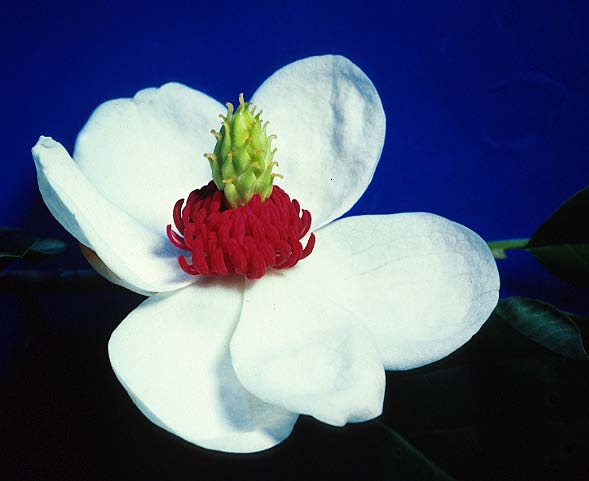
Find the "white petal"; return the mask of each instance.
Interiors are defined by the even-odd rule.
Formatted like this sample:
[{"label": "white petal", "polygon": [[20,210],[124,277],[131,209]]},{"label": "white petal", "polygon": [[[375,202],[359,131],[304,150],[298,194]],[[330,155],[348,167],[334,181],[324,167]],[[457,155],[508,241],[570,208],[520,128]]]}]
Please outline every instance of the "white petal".
[{"label": "white petal", "polygon": [[109,269],[93,250],[83,244],[79,244],[81,252],[94,270],[110,282],[137,293],[148,297],[155,294],[155,292],[145,291],[131,284],[117,276],[113,271]]},{"label": "white petal", "polygon": [[128,316],[113,333],[109,343],[109,355],[115,373],[137,406],[150,421],[190,442],[209,449],[231,452],[253,452],[270,448],[289,436],[298,415],[262,402],[243,388],[236,378],[229,355],[229,340],[239,318],[243,292],[242,279],[212,281],[208,280],[197,286],[189,286],[173,293],[159,294],[145,301]]},{"label": "white petal", "polygon": [[282,273],[274,272],[257,281],[247,281],[245,298],[240,322],[231,342],[231,353],[235,370],[239,379],[248,390],[267,402],[282,406],[289,410],[311,415],[324,422],[337,426],[371,419],[381,414],[385,383],[384,369],[376,347],[366,329],[351,312],[323,298],[320,287],[304,278],[293,280]]},{"label": "white petal", "polygon": [[[323,300],[315,317],[331,316],[332,305],[348,310],[363,321],[372,333],[386,369],[409,369],[435,361],[447,355],[462,345],[475,334],[491,313],[498,300],[499,279],[496,265],[486,244],[478,235],[465,227],[432,214],[411,213],[394,215],[349,217],[335,222],[316,233],[317,239],[313,253],[294,268],[283,273],[293,281],[306,284],[317,290]],[[294,288],[289,295],[292,309],[296,309],[298,293]]]},{"label": "white petal", "polygon": [[215,141],[209,130],[219,126],[218,114],[226,110],[224,106],[204,94],[177,83],[169,83],[158,89],[151,88],[140,91],[131,99],[120,99],[107,102],[97,108],[77,138],[74,154],[74,158],[82,171],[99,192],[114,204],[152,229],[162,231],[172,220],[172,208],[178,199],[187,197],[191,191],[209,182],[212,178],[208,161],[202,155],[212,151]]},{"label": "white petal", "polygon": [[170,244],[163,231],[159,234],[143,226],[130,216],[119,209],[98,193],[72,160],[62,145],[47,137],[41,137],[32,151],[37,170],[39,187],[44,200],[53,215],[80,242],[93,250],[113,273],[138,291],[157,292],[175,289],[192,282],[193,278],[183,273],[177,264],[178,250]]},{"label": "white petal", "polygon": [[299,200],[303,208],[310,210],[313,218],[312,230],[315,230],[348,211],[360,197],[370,182],[381,154],[385,135],[385,116],[378,93],[369,78],[355,65],[344,57],[327,55],[304,59],[290,64],[274,73],[255,93],[252,100],[263,112],[262,118],[270,121],[268,132],[278,134],[274,144],[279,148],[275,158],[281,165],[275,171],[285,176],[279,183],[291,196]]}]

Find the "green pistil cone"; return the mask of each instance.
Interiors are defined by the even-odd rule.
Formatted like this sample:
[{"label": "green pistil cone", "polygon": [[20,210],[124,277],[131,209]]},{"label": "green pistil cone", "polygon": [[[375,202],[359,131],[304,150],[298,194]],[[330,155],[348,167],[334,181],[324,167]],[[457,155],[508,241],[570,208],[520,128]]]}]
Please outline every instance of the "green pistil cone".
[{"label": "green pistil cone", "polygon": [[217,140],[213,154],[204,154],[209,160],[211,166],[213,179],[218,189],[223,191],[226,201],[231,208],[236,208],[247,204],[255,194],[259,194],[263,202],[272,194],[273,178],[280,175],[272,173],[272,169],[277,163],[272,161],[276,150],[271,148],[271,143],[276,135],[267,135],[266,130],[267,122],[263,125],[260,117],[261,111],[254,115],[255,107],[250,112],[250,102],[244,102],[243,94],[239,95],[240,104],[235,112],[232,103],[227,103],[228,112],[226,116],[220,115],[223,120],[220,132],[211,131]]}]

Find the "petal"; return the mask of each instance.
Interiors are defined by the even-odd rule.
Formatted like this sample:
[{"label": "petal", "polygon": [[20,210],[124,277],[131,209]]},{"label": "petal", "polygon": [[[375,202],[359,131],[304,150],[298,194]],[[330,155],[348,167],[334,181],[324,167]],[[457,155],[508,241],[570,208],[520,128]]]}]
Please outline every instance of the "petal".
[{"label": "petal", "polygon": [[254,452],[270,448],[289,436],[298,415],[265,403],[247,392],[238,381],[232,367],[228,348],[230,337],[238,320],[242,302],[243,284],[241,279],[215,281],[209,280],[198,286],[189,286],[173,293],[159,294],[145,301],[128,316],[113,333],[109,343],[109,356],[116,375],[136,405],[150,421],[187,441],[209,449],[231,452]]},{"label": "petal", "polygon": [[178,250],[169,243],[163,230],[158,234],[145,227],[115,206],[98,193],[79,169],[62,145],[47,137],[41,137],[32,151],[37,170],[39,187],[44,200],[50,211],[63,226],[83,244],[95,251],[102,261],[118,278],[134,287],[136,291],[158,292],[179,288],[193,281],[191,277],[185,274],[177,265]]},{"label": "petal", "polygon": [[313,214],[312,229],[316,230],[349,210],[360,197],[370,183],[382,150],[385,134],[385,116],[378,93],[369,78],[355,65],[344,57],[327,55],[304,59],[290,64],[274,73],[255,93],[252,100],[264,113],[263,118],[270,121],[268,131],[277,134],[278,152],[275,159],[281,164],[276,171],[284,175],[281,185],[291,196],[298,199],[303,207]]},{"label": "petal", "polygon": [[92,268],[99,274],[111,283],[118,285],[137,293],[148,297],[156,293],[142,290],[120,278],[109,269],[93,250],[87,247],[83,244],[79,244],[82,253]]},{"label": "petal", "polygon": [[74,152],[74,158],[87,178],[105,198],[147,226],[159,232],[172,222],[172,208],[178,199],[187,197],[191,191],[207,183],[212,178],[209,164],[202,154],[211,152],[216,141],[209,131],[218,124],[218,114],[226,110],[223,105],[202,93],[176,83],[169,83],[158,89],[151,88],[140,91],[131,99],[118,99],[104,103],[96,109],[78,136]]},{"label": "petal", "polygon": [[319,291],[324,300],[317,317],[327,316],[332,305],[336,305],[353,313],[364,322],[371,332],[387,369],[408,369],[424,365],[444,357],[462,345],[475,334],[491,313],[498,300],[499,279],[496,265],[487,245],[478,235],[465,227],[435,215],[423,213],[407,213],[394,215],[349,217],[333,223],[316,233],[316,244],[313,253],[295,268],[285,271],[285,275],[300,283],[305,282]]},{"label": "petal", "polygon": [[289,410],[311,415],[326,423],[341,426],[348,422],[357,422],[371,419],[381,414],[385,384],[384,369],[376,347],[365,327],[357,320],[355,315],[341,306],[324,299],[318,286],[303,278],[292,279],[281,272],[274,272],[257,281],[247,281],[245,299],[240,322],[231,341],[231,353],[235,370],[239,379],[246,389],[267,402],[281,406]]}]

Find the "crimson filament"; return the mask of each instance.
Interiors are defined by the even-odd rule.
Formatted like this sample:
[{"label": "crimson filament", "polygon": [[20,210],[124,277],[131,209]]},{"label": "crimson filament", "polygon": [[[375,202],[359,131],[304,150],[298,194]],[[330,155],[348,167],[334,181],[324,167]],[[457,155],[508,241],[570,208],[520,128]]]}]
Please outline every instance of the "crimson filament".
[{"label": "crimson filament", "polygon": [[304,249],[300,240],[309,232],[311,224],[311,213],[307,210],[301,209],[297,199],[292,199],[279,187],[275,185],[269,198],[262,202],[258,193],[254,195],[248,204],[234,209],[225,206],[223,192],[218,190],[212,180],[207,186],[192,191],[185,204],[183,198],[177,201],[173,210],[174,224],[178,233],[173,230],[171,225],[167,225],[167,235],[171,243],[178,248],[191,252],[191,263],[185,256],[179,256],[178,261],[181,268],[188,274],[209,276],[216,275],[243,274],[250,279],[261,278],[269,268],[284,269],[292,267],[311,253],[315,243],[315,235],[311,234]]}]

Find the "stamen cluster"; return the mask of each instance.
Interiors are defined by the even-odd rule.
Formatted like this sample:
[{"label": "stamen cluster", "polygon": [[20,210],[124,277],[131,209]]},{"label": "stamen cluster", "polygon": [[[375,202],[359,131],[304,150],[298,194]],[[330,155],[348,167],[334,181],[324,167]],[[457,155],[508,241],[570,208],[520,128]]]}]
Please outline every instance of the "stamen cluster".
[{"label": "stamen cluster", "polygon": [[270,196],[263,203],[259,194],[255,194],[247,205],[232,209],[225,205],[223,192],[218,189],[212,180],[208,185],[191,193],[184,206],[184,199],[177,200],[173,212],[174,223],[179,234],[174,231],[171,225],[167,225],[167,235],[171,243],[181,249],[192,252],[191,264],[183,255],[178,258],[179,265],[187,273],[193,275],[214,275],[245,274],[250,280],[262,277],[269,268],[285,269],[293,266],[312,252],[315,242],[315,235],[311,234],[305,247],[302,247],[301,240],[309,231],[311,224],[311,215],[308,210],[301,209],[297,199],[292,200],[280,187],[274,185]]}]

